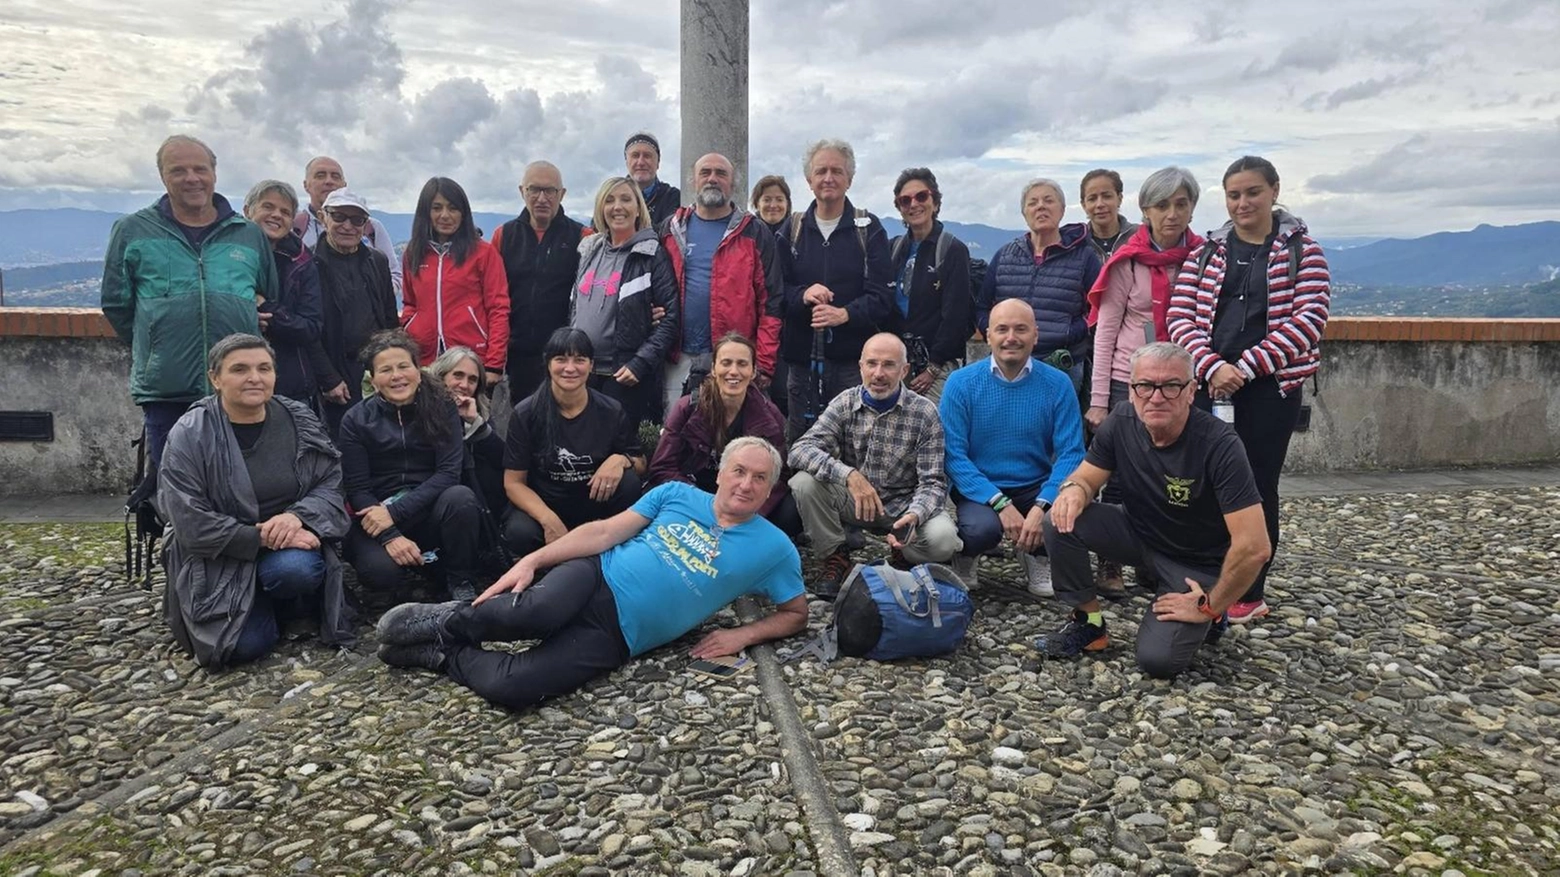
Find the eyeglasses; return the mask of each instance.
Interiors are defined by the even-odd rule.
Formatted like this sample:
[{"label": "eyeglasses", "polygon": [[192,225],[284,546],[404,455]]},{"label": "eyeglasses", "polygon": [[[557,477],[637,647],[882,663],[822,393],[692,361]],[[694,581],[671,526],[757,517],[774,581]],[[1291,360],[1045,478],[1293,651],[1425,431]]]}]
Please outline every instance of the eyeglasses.
[{"label": "eyeglasses", "polygon": [[554,187],[543,187],[529,186],[524,188],[524,193],[527,198],[545,198],[550,200],[559,196],[561,189]]},{"label": "eyeglasses", "polygon": [[896,198],[894,202],[899,209],[904,209],[909,207],[913,203],[923,204],[930,200],[932,196],[930,190],[923,189],[914,193],[913,195],[902,195]]},{"label": "eyeglasses", "polygon": [[1156,390],[1161,392],[1166,401],[1178,398],[1186,387],[1191,385],[1192,381],[1169,381],[1161,383],[1156,383],[1145,381],[1133,382],[1130,386],[1137,398],[1147,400],[1151,398]]},{"label": "eyeglasses", "polygon": [[355,228],[362,228],[368,223],[369,217],[365,215],[355,213],[351,214],[335,211],[327,211],[328,218],[334,222],[347,224]]}]

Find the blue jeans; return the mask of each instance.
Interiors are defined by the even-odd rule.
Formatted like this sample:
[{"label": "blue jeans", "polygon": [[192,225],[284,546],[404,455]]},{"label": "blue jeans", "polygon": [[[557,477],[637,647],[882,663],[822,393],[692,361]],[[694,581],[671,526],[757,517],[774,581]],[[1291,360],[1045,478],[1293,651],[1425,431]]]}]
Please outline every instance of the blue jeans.
[{"label": "blue jeans", "polygon": [[300,602],[316,593],[323,583],[326,565],[321,550],[286,549],[275,551],[262,549],[257,560],[257,591],[253,605],[228,662],[234,664],[255,660],[267,654],[280,638],[279,614],[292,615],[289,604]]},{"label": "blue jeans", "polygon": [[142,404],[145,433],[146,450],[149,463],[147,472],[156,473],[169,433],[180,417],[190,406],[190,402],[147,402]]},{"label": "blue jeans", "polygon": [[[999,515],[983,502],[966,498],[954,491],[958,534],[964,545],[962,554],[967,557],[978,557],[999,545],[1003,539],[1004,531]],[[1014,508],[1026,516],[1037,500],[1042,484],[1038,484],[1028,487],[1003,490],[1010,499]],[[1035,555],[1042,555],[1046,552],[1042,546],[1035,551]]]}]

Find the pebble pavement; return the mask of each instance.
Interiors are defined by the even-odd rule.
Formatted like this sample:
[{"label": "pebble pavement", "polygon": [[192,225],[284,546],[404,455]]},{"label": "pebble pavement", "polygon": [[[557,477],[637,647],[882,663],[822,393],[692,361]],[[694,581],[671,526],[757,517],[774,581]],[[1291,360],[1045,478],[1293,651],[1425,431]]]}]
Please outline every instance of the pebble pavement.
[{"label": "pebble pavement", "polygon": [[[119,527],[93,524],[0,524],[0,875],[489,874],[796,875],[845,871],[826,854],[837,837],[861,875],[1376,874],[1560,874],[1560,487],[1302,498],[1286,501],[1284,542],[1268,588],[1273,616],[1230,633],[1173,683],[1145,679],[1131,662],[1131,642],[1147,596],[1106,606],[1113,647],[1099,658],[1045,663],[1028,644],[1064,613],[1021,592],[1013,560],[983,559],[977,621],[965,646],[949,659],[881,664],[845,659],[826,667],[811,659],[756,671],[778,675],[790,697],[767,701],[755,673],[711,685],[685,674],[687,638],[544,708],[511,716],[432,674],[390,670],[374,660],[371,630],[355,654],[293,639],[260,664],[214,675],[197,669],[167,642],[156,596],[123,585]],[[823,806],[802,806],[795,747],[807,749],[820,772]],[[800,719],[801,739],[786,739],[786,711]],[[392,600],[367,599],[371,616]],[[828,615],[814,603],[814,632]]]}]

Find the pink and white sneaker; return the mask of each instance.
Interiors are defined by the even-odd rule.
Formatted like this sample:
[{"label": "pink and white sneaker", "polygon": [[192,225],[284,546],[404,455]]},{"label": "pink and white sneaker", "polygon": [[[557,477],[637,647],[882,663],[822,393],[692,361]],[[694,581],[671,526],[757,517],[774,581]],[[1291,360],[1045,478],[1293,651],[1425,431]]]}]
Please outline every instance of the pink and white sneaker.
[{"label": "pink and white sneaker", "polygon": [[1266,616],[1270,614],[1270,609],[1263,599],[1249,602],[1238,602],[1230,606],[1226,613],[1230,624],[1244,624]]}]

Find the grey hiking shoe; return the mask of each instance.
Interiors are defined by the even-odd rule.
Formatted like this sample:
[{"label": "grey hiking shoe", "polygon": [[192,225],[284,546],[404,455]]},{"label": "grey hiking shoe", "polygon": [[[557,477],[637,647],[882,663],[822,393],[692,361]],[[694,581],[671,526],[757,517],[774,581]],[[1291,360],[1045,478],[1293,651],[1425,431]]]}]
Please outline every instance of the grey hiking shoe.
[{"label": "grey hiking shoe", "polygon": [[387,665],[404,668],[420,668],[442,673],[447,655],[439,645],[429,642],[420,643],[399,645],[382,644],[377,651],[379,659]]},{"label": "grey hiking shoe", "polygon": [[433,643],[442,641],[442,624],[459,608],[470,603],[455,601],[440,603],[403,603],[387,611],[379,620],[376,626],[380,642],[391,645],[407,645],[421,643]]}]

